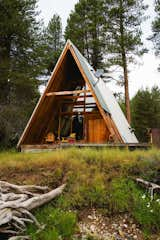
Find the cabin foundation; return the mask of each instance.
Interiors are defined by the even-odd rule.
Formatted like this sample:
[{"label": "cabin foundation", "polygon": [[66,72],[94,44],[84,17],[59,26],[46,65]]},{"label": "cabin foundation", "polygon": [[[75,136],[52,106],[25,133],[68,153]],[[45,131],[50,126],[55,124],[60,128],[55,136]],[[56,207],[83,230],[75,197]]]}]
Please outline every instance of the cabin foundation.
[{"label": "cabin foundation", "polygon": [[20,151],[23,152],[29,153],[30,152],[47,152],[54,151],[59,149],[78,148],[82,149],[85,148],[90,148],[99,150],[104,149],[127,149],[131,151],[136,150],[147,150],[151,148],[153,146],[150,144],[146,143],[128,144],[103,144],[89,143],[91,144],[79,143],[70,144],[64,143],[60,143],[62,144],[51,144],[33,145],[22,145]]}]

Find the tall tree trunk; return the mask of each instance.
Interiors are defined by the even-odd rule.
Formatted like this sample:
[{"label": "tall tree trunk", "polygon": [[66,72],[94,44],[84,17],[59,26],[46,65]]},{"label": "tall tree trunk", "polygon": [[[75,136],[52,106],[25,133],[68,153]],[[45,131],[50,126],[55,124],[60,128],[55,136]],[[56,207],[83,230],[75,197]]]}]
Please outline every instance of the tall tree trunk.
[{"label": "tall tree trunk", "polygon": [[131,124],[131,117],[130,106],[129,93],[129,89],[128,72],[127,63],[125,47],[124,32],[124,22],[123,5],[123,0],[120,0],[120,11],[121,9],[120,14],[120,25],[121,41],[121,50],[122,62],[124,78],[125,97],[126,116],[127,119],[129,124]]},{"label": "tall tree trunk", "polygon": [[9,36],[7,37],[3,37],[2,35],[1,41],[0,58],[0,91],[0,103],[3,104],[8,104],[10,101],[10,84],[9,80],[10,64],[10,57],[11,45],[11,41]]},{"label": "tall tree trunk", "polygon": [[131,114],[130,107],[129,92],[129,88],[128,73],[127,64],[125,52],[122,57],[123,59],[123,64],[124,80],[125,96],[125,101],[126,113],[126,117],[128,121],[129,124],[131,124]]},{"label": "tall tree trunk", "polygon": [[88,42],[87,31],[85,34],[85,39],[84,43],[85,41],[86,54],[88,62],[90,63],[90,59],[89,48]]}]

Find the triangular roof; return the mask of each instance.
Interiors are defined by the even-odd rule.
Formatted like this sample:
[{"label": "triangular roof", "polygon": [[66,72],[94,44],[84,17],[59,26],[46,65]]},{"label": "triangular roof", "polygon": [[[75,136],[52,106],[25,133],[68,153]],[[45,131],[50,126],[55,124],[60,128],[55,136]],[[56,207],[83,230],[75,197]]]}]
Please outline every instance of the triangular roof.
[{"label": "triangular roof", "polygon": [[25,142],[25,139],[27,135],[32,128],[32,125],[35,124],[36,126],[36,117],[41,117],[41,114],[39,112],[40,108],[44,103],[47,107],[47,102],[45,102],[46,95],[50,90],[57,80],[55,80],[57,72],[59,71],[63,64],[68,50],[72,56],[74,60],[74,64],[76,64],[80,73],[83,77],[90,89],[99,107],[99,110],[107,125],[108,124],[111,131],[117,134],[117,140],[124,143],[139,143],[136,137],[126,119],[123,113],[112,92],[109,90],[104,81],[99,81],[95,75],[95,71],[86,60],[75,46],[70,40],[68,40],[60,57],[56,65],[49,81],[48,82],[47,86],[36,107],[23,133],[18,143],[18,147]]}]

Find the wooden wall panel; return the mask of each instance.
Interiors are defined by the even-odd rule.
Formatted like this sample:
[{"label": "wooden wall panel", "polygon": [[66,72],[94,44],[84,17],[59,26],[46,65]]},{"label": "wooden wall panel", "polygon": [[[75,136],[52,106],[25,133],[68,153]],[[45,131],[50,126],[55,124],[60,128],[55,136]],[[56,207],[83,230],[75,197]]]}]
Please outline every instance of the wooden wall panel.
[{"label": "wooden wall panel", "polygon": [[109,139],[109,134],[110,134],[103,119],[101,118],[97,118],[93,117],[95,118],[91,118],[86,121],[88,123],[86,124],[87,130],[87,142],[92,143],[106,143]]}]

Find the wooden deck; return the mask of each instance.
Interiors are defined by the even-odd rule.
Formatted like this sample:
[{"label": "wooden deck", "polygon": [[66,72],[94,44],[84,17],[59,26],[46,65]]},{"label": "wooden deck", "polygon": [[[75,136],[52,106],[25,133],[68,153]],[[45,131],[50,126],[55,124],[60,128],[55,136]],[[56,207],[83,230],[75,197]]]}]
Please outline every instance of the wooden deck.
[{"label": "wooden deck", "polygon": [[130,150],[141,149],[147,149],[151,148],[152,145],[147,143],[140,143],[120,144],[122,143],[114,144],[105,144],[80,143],[62,143],[60,144],[50,144],[32,145],[22,145],[20,151],[23,152],[37,152],[48,151],[52,151],[57,149],[74,148],[72,147],[79,148],[94,148],[98,149],[107,148],[114,148],[125,149],[125,148]]}]

